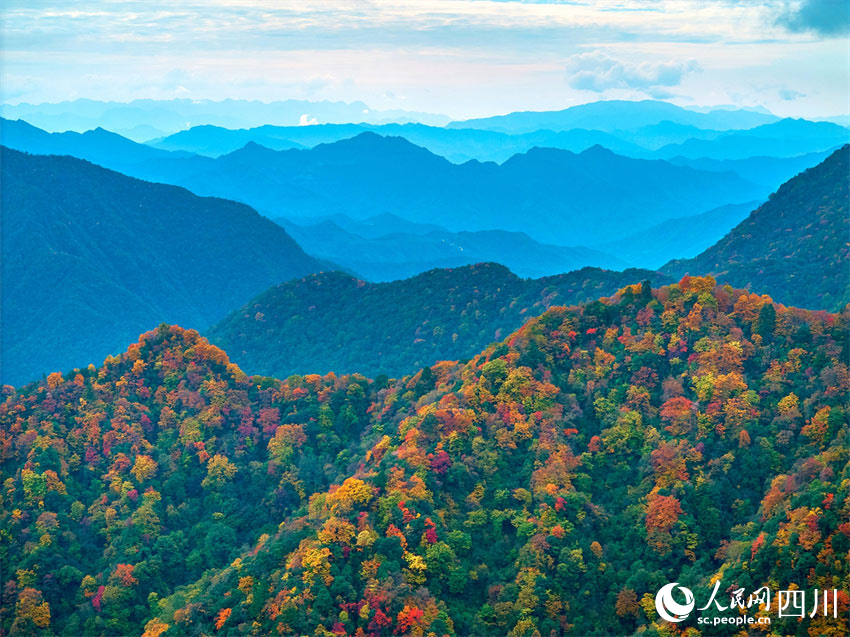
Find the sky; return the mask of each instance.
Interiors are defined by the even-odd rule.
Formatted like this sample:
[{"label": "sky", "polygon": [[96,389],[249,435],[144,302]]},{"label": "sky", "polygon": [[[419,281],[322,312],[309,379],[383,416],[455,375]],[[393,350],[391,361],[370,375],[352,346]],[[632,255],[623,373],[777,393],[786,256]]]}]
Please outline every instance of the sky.
[{"label": "sky", "polygon": [[662,99],[682,105],[764,107],[782,116],[825,117],[850,113],[850,2],[843,0],[395,0],[248,1],[244,0],[111,0],[80,2],[5,0],[0,11],[0,100],[6,103],[55,102],[80,98],[126,101],[138,98],[361,100],[375,110],[403,109],[466,118],[523,110],[553,110],[600,99]]}]

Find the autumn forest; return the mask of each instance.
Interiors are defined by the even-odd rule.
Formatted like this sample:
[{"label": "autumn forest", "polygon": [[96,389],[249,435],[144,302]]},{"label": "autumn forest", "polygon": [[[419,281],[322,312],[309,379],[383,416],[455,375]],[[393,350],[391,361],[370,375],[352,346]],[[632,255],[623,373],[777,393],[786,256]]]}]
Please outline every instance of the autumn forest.
[{"label": "autumn forest", "polygon": [[726,2],[412,0],[402,3],[149,2],[29,3],[11,0],[0,11],[0,589],[0,637],[323,637],[850,636],[850,126],[849,5],[829,0]]}]

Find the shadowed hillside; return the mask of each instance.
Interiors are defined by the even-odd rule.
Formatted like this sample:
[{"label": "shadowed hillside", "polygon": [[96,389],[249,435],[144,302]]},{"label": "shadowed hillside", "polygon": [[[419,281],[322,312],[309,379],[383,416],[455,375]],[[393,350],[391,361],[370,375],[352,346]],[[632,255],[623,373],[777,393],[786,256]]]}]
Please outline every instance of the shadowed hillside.
[{"label": "shadowed hillside", "polygon": [[480,264],[460,268],[430,271],[409,279],[379,284],[368,283],[340,273],[326,273],[274,286],[209,330],[210,341],[228,351],[235,361],[248,372],[285,377],[292,373],[325,372],[403,375],[440,360],[466,359],[550,307],[587,301],[612,293],[624,285],[648,279],[659,283],[666,277],[646,270],[607,271],[591,268],[534,280],[523,280],[498,264]]},{"label": "shadowed hillside", "polygon": [[18,384],[39,378],[43,374],[102,361],[106,355],[119,352],[153,322],[170,321],[203,329],[272,284],[322,269],[320,263],[303,252],[284,230],[245,205],[219,199],[198,197],[181,188],[139,181],[72,157],[34,156],[3,148],[0,158],[2,165],[2,382]]}]

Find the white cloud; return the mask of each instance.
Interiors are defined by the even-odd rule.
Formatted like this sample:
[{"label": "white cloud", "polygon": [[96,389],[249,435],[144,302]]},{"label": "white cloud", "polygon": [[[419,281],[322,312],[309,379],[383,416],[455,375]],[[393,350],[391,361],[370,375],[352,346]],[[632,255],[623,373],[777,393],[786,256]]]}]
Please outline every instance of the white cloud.
[{"label": "white cloud", "polygon": [[[817,23],[810,8],[832,0],[584,0],[523,2],[518,0],[314,0],[300,3],[265,0],[90,0],[84,10],[69,10],[61,0],[5,0],[0,28],[3,53],[0,63],[0,100],[55,101],[84,97],[126,100],[141,97],[171,98],[188,90],[193,98],[360,100],[377,109],[401,108],[444,113],[460,118],[524,109],[559,109],[589,99],[589,93],[609,92],[605,97],[673,96],[684,103],[710,103],[739,93],[751,101],[770,100],[769,106],[829,115],[847,108],[848,70],[846,45],[814,28],[792,30],[776,18],[786,7],[808,26]],[[782,100],[777,91],[787,86],[806,93],[806,99]],[[753,89],[753,77],[770,84],[769,92]]]},{"label": "white cloud", "polygon": [[603,92],[610,89],[636,89],[652,94],[659,94],[659,87],[672,87],[680,84],[685,74],[702,70],[699,64],[692,58],[684,61],[644,62],[634,63],[617,60],[600,51],[592,51],[571,56],[567,61],[566,68],[569,85],[574,89],[596,92]]}]

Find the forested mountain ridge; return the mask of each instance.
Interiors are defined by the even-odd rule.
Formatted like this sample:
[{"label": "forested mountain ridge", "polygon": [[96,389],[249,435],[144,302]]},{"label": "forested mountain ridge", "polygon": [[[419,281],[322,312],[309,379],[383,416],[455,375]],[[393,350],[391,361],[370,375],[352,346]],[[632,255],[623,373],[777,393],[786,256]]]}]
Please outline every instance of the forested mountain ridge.
[{"label": "forested mountain ridge", "polygon": [[712,274],[733,285],[772,295],[781,302],[809,308],[837,310],[850,301],[850,245],[848,241],[848,220],[850,216],[850,145],[845,145],[816,166],[807,170],[785,183],[769,199],[713,246],[692,259],[670,262],[660,270],[674,276],[680,276],[687,272],[694,274]]},{"label": "forested mountain ridge", "polygon": [[140,181],[72,157],[31,155],[0,147],[2,227],[2,382],[18,384],[40,378],[44,374],[103,360],[106,355],[119,353],[153,323],[169,321],[204,329],[272,284],[324,269],[323,265],[302,251],[285,230],[241,203],[197,196],[182,188]]},{"label": "forested mountain ridge", "polygon": [[[672,630],[655,614],[653,596],[668,581],[707,591],[712,577],[750,589],[762,584],[847,589],[850,540],[848,489],[848,316],[788,308],[706,278],[687,278],[667,287],[628,286],[613,297],[577,307],[552,309],[465,364],[441,363],[398,381],[370,381],[361,376],[293,376],[285,381],[247,376],[195,332],[163,325],[100,368],[81,370],[17,390],[4,388],[0,433],[3,484],[1,514],[12,575],[1,590],[3,631],[24,633],[176,635],[255,632],[266,634],[628,634],[644,628],[653,634]],[[773,604],[771,629],[783,634],[846,634],[846,628],[822,617],[779,618]],[[696,629],[693,616],[680,628]]]},{"label": "forested mountain ridge", "polygon": [[498,341],[530,318],[555,305],[572,305],[612,294],[625,285],[648,280],[655,284],[667,282],[666,277],[652,271],[631,269],[619,272],[589,268],[533,280],[523,280],[501,265],[486,263],[457,268],[433,270],[405,280],[374,284],[334,271],[275,285],[211,328],[207,334],[212,342],[227,351],[234,361],[250,373],[285,377],[293,373],[359,372],[368,375],[403,376],[440,360],[469,359],[493,341]]}]

